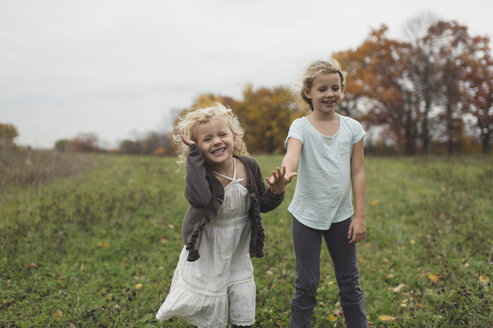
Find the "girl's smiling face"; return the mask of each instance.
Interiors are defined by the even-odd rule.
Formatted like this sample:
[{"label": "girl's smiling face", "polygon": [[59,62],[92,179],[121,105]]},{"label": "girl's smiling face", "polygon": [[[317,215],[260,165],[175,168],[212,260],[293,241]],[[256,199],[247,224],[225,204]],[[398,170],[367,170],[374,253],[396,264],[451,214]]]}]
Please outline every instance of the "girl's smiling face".
[{"label": "girl's smiling face", "polygon": [[196,134],[197,144],[207,163],[214,168],[218,168],[229,162],[233,156],[235,136],[225,119],[217,118],[212,118],[210,121],[199,124],[196,130]]},{"label": "girl's smiling face", "polygon": [[318,111],[322,113],[327,113],[334,112],[338,103],[341,99],[342,94],[341,87],[341,83],[339,74],[335,73],[320,73],[314,78],[311,89],[304,92],[305,96],[311,100],[313,107],[313,111]]}]

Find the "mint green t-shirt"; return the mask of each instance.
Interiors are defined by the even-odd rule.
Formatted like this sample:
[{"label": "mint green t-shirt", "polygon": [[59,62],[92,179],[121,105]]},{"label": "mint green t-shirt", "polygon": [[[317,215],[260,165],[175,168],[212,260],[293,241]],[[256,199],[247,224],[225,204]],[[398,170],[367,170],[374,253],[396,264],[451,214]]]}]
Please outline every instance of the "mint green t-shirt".
[{"label": "mint green t-shirt", "polygon": [[361,140],[366,134],[360,123],[352,118],[337,114],[340,122],[338,131],[331,137],[324,136],[316,130],[306,117],[296,119],[292,124],[285,142],[286,148],[290,137],[301,141],[302,145],[299,162],[297,181],[294,196],[287,210],[300,222],[313,229],[328,230],[332,223],[339,222],[347,219],[354,214],[351,195],[351,170],[350,163],[353,145]]}]

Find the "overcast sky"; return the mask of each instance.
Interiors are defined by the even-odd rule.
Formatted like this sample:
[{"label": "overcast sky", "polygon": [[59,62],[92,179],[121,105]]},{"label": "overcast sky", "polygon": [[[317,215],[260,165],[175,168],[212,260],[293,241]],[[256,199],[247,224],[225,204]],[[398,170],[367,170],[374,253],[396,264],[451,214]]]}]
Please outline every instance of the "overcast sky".
[{"label": "overcast sky", "polygon": [[353,49],[362,43],[371,30],[385,23],[389,28],[389,36],[404,40],[403,27],[409,20],[423,13],[431,13],[444,20],[455,20],[468,27],[471,35],[493,35],[493,1],[477,0],[372,0],[345,1],[235,0],[134,0],[84,0],[0,0],[0,123],[11,123],[20,130],[16,143],[41,148],[51,148],[56,140],[74,137],[81,132],[97,134],[105,147],[116,147],[121,140],[138,136],[150,131],[161,131],[171,125],[173,112],[191,105],[195,97],[205,92],[241,98],[241,91],[248,82],[255,87],[296,86],[304,67],[313,60],[326,58],[335,52]]}]

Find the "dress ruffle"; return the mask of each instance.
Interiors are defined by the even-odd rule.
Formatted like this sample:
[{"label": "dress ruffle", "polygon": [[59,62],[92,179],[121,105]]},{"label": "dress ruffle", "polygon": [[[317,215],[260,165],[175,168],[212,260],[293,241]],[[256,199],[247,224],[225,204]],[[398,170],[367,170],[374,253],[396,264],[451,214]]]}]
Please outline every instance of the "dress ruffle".
[{"label": "dress ruffle", "polygon": [[225,292],[212,292],[196,287],[192,286],[183,278],[181,265],[186,264],[184,256],[187,250],[183,249],[180,261],[174,273],[170,291],[157,313],[156,318],[161,321],[176,318],[182,319],[192,324],[202,328],[219,327],[226,327],[228,323],[228,319],[234,324],[240,326],[251,326],[255,321],[255,303],[256,287],[253,274],[249,277],[232,283],[225,289]]},{"label": "dress ruffle", "polygon": [[200,327],[213,327],[218,324],[222,326],[226,326],[228,322],[217,322],[217,318],[228,318],[228,301],[226,293],[209,293],[189,287],[181,276],[180,268],[177,268],[173,277],[172,287],[168,295],[156,315],[157,319],[163,321],[172,318],[180,318]]}]

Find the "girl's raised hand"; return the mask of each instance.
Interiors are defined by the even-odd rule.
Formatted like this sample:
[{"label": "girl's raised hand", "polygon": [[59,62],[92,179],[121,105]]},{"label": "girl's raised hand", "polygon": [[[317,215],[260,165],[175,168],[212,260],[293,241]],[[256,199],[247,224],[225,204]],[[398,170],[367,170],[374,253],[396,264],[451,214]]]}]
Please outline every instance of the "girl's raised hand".
[{"label": "girl's raised hand", "polygon": [[276,194],[284,193],[286,185],[291,182],[292,178],[298,174],[296,172],[292,172],[288,174],[286,174],[286,168],[284,165],[281,170],[278,166],[276,170],[272,171],[272,175],[270,178],[266,178],[267,185],[267,189],[272,192]]},{"label": "girl's raised hand", "polygon": [[189,139],[184,135],[182,130],[180,130],[179,133],[181,139],[183,143],[187,145],[188,146],[190,146],[195,143],[195,142]]}]

